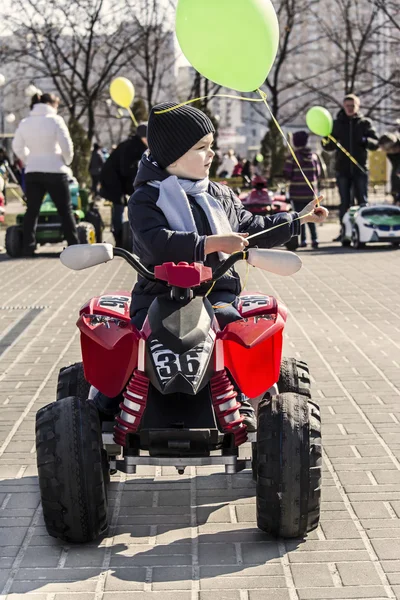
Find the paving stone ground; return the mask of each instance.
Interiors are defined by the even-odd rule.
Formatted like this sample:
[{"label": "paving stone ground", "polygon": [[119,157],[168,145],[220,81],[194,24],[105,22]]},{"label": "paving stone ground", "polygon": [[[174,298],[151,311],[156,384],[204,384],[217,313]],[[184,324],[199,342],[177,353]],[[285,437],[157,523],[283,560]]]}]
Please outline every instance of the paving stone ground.
[{"label": "paving stone ground", "polygon": [[70,272],[59,263],[56,247],[42,249],[40,258],[13,261],[0,254],[0,599],[27,600],[328,600],[400,598],[400,252],[384,246],[368,248],[364,251],[344,250],[329,241],[338,231],[335,225],[324,225],[319,231],[323,242],[319,251],[300,251],[305,266],[295,277],[281,278],[252,269],[247,289],[265,291],[281,298],[289,308],[284,353],[308,361],[311,369],[314,398],[321,404],[323,421],[324,469],[321,526],[304,541],[272,541],[256,528],[254,487],[249,470],[230,477],[217,468],[196,468],[179,477],[173,468],[143,468],[134,476],[114,476],[110,492],[110,535],[99,542],[83,546],[68,546],[48,536],[42,520],[35,461],[34,430],[35,413],[40,407],[54,400],[58,368],[79,360],[79,338],[75,324],[78,308],[90,297],[104,291],[131,289],[134,274],[121,259],[83,272]]}]

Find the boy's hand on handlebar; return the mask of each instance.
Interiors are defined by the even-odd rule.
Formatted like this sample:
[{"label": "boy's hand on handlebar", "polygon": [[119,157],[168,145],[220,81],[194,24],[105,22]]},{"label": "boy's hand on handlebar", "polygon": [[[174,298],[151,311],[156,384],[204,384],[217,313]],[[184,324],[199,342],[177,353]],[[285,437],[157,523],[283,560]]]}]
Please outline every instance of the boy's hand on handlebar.
[{"label": "boy's hand on handlebar", "polygon": [[305,206],[303,210],[299,214],[301,223],[305,223],[309,222],[318,224],[325,221],[329,213],[328,209],[319,205],[322,200],[324,196],[319,196],[318,199],[313,200]]},{"label": "boy's hand on handlebar", "polygon": [[230,233],[232,234],[220,235],[215,235],[207,236],[205,244],[205,254],[207,255],[216,252],[223,252],[227,254],[232,254],[236,252],[244,250],[250,243],[245,239],[250,234],[246,233]]}]

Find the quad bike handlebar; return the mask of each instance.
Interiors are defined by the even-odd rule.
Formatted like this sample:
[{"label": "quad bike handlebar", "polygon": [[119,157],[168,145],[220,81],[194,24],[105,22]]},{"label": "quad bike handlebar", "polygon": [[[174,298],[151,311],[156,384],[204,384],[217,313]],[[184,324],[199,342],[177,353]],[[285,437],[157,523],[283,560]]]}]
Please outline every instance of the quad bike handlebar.
[{"label": "quad bike handlebar", "polygon": [[[60,259],[63,265],[73,270],[81,270],[110,261],[116,256],[123,258],[137,273],[150,281],[166,281],[156,277],[155,273],[146,268],[141,262],[139,257],[122,248],[115,248],[109,243],[81,244],[67,247],[60,255]],[[221,263],[212,273],[212,277],[206,280],[214,282],[222,277],[235,263],[241,260],[246,260],[251,265],[282,276],[293,275],[301,268],[302,262],[297,254],[283,250],[250,248],[233,254]]]}]

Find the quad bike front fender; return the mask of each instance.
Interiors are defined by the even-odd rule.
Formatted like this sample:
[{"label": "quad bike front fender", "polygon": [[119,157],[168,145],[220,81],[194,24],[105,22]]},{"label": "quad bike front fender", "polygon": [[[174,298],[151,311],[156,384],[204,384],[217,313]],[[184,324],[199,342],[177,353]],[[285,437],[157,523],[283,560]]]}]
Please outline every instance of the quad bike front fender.
[{"label": "quad bike front fender", "polygon": [[250,398],[254,398],[265,392],[278,381],[279,377],[282,352],[283,331],[286,318],[286,311],[282,309],[282,313],[278,310],[276,314],[266,315],[261,317],[255,316],[228,324],[218,336],[223,341],[224,359],[224,364],[231,374],[240,390]]}]

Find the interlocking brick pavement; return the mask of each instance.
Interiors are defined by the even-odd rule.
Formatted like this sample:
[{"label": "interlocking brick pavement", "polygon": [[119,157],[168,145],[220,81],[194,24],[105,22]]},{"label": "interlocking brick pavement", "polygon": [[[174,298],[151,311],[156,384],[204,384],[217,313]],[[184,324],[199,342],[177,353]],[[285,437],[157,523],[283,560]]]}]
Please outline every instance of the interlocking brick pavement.
[{"label": "interlocking brick pavement", "polygon": [[304,540],[270,540],[256,528],[254,486],[249,471],[227,476],[217,468],[192,468],[180,477],[173,468],[141,468],[136,476],[113,476],[109,495],[111,528],[108,537],[83,547],[64,544],[47,536],[41,515],[34,447],[34,420],[37,409],[54,400],[58,368],[79,359],[79,336],[75,324],[78,308],[90,297],[101,292],[131,288],[134,273],[121,259],[83,272],[68,272],[57,259],[57,247],[41,248],[41,258],[12,261],[0,254],[0,599],[27,600],[329,600],[400,598],[400,252],[381,246],[358,252],[328,242],[336,233],[336,226],[326,225],[319,230],[323,242],[319,251],[301,250],[304,268],[292,278],[281,278],[252,269],[247,289],[265,291],[280,297],[289,307],[284,354],[307,360],[311,368],[313,393],[322,408],[324,447],[324,476],[321,526]]}]

